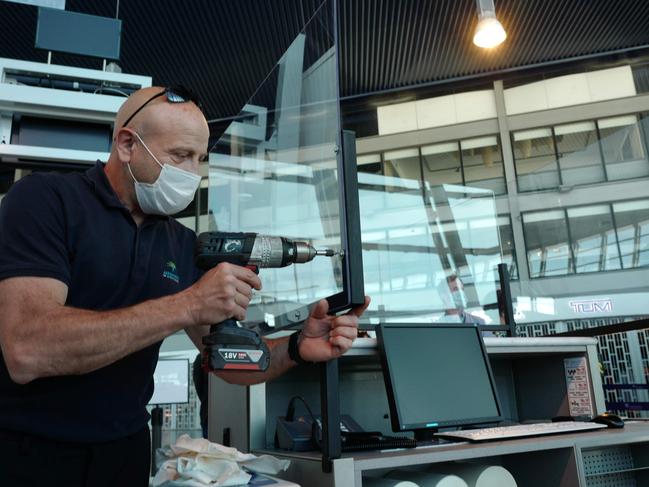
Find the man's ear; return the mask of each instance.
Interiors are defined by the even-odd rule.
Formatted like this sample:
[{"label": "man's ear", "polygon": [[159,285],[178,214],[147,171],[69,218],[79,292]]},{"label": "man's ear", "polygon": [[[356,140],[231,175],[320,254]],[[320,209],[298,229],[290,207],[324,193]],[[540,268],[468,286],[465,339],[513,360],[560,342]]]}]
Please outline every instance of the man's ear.
[{"label": "man's ear", "polygon": [[118,157],[121,162],[129,162],[136,142],[136,138],[132,132],[126,129],[120,129],[117,133],[115,138],[114,143]]}]

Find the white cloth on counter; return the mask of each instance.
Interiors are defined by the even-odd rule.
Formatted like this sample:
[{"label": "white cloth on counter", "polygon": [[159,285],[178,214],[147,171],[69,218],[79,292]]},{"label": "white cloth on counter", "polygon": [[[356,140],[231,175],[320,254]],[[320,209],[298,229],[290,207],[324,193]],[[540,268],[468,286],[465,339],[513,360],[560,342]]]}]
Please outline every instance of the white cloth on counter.
[{"label": "white cloth on counter", "polygon": [[251,476],[247,471],[263,474],[274,474],[287,469],[290,463],[288,460],[280,460],[269,455],[258,456],[240,452],[236,449],[211,442],[203,438],[192,438],[184,434],[177,439],[175,444],[162,449],[164,454],[168,459],[161,465],[152,482],[152,487],[228,487],[248,484]]}]

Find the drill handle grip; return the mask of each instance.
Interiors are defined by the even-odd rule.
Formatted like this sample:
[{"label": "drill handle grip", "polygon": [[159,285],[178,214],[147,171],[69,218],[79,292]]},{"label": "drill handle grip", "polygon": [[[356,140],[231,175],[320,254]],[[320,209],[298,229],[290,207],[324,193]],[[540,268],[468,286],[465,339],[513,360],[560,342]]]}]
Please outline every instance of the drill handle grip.
[{"label": "drill handle grip", "polygon": [[[210,327],[210,334],[217,332],[219,329],[224,330],[227,328],[238,328],[237,321],[233,318],[229,318],[218,324],[212,324]],[[245,268],[252,270],[255,274],[259,274],[259,270],[258,266],[252,265],[246,265]]]},{"label": "drill handle grip", "polygon": [[214,333],[220,330],[224,330],[226,328],[238,328],[237,322],[234,318],[230,318],[220,323],[210,325],[210,334]]}]

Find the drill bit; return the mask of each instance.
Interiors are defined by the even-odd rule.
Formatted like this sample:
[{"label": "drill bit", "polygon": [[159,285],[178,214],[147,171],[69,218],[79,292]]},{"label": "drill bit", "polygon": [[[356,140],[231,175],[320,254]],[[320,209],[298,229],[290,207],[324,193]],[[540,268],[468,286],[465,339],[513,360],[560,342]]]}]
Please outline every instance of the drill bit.
[{"label": "drill bit", "polygon": [[316,249],[316,255],[323,256],[331,257],[340,254],[332,249]]}]

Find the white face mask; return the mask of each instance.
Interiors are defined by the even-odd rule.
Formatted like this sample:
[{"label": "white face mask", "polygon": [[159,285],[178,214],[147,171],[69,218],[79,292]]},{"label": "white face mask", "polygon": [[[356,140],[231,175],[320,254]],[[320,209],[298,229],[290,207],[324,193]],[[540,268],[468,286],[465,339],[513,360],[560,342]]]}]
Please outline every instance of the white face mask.
[{"label": "white face mask", "polygon": [[464,308],[464,299],[463,292],[459,290],[454,290],[456,291],[452,291],[451,295],[452,297],[452,301],[455,306],[455,308]]},{"label": "white face mask", "polygon": [[133,174],[129,162],[128,169],[135,183],[136,198],[141,209],[145,214],[166,215],[173,215],[185,209],[190,204],[201,181],[200,176],[173,166],[169,164],[162,165],[149,149],[137,133],[133,132],[146,150],[162,169],[158,178],[154,183],[143,183],[136,180]]}]

